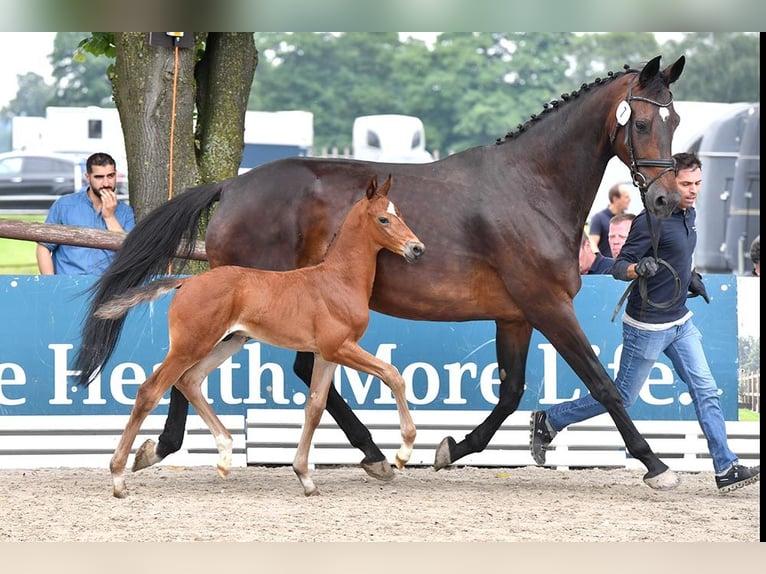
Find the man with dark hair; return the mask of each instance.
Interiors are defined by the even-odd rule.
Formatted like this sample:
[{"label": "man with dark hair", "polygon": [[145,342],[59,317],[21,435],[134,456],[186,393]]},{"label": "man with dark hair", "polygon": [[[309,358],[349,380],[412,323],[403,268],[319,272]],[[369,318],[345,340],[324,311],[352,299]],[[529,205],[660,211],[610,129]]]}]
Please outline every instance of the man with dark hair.
[{"label": "man with dark hair", "polygon": [[602,255],[606,257],[615,257],[610,249],[608,237],[610,220],[615,216],[625,212],[630,204],[631,199],[630,190],[631,184],[627,183],[616,183],[609,189],[609,205],[604,209],[594,214],[589,223],[589,232],[590,238],[593,244]]},{"label": "man with dark hair", "polygon": [[[129,206],[116,200],[116,161],[107,153],[93,153],[86,161],[86,180],[88,185],[76,193],[65,195],[56,200],[49,210],[45,222],[49,223],[93,228],[114,231],[129,232],[135,225],[134,213]],[[36,253],[37,262],[41,274],[102,274],[114,257],[114,251],[108,250],[52,243],[38,243]]]},{"label": "man with dark hair", "polygon": [[[687,298],[699,295],[709,304],[709,298],[701,278],[692,268],[692,257],[696,242],[696,212],[693,206],[702,183],[701,162],[693,153],[674,154],[677,186],[682,199],[669,217],[652,221],[652,225],[661,236],[655,255],[646,210],[636,216],[627,239],[612,268],[612,274],[616,279],[628,281],[638,278],[642,286],[631,290],[623,317],[623,347],[615,383],[626,409],[634,404],[660,353],[664,353],[670,360],[677,375],[688,387],[698,421],[706,438],[714,469],[716,484],[720,492],[728,492],[759,481],[760,467],[744,467],[728,446],[725,423],[720,403],[719,390],[711,372],[702,345],[702,335],[692,322],[692,313],[686,306]],[[578,399],[558,404],[545,411],[533,411],[530,423],[530,450],[537,464],[545,464],[545,450],[559,431],[572,424],[606,412],[605,407],[589,394]],[[681,291],[676,293],[676,283],[669,268],[658,264],[658,259],[664,260],[678,275]]]}]

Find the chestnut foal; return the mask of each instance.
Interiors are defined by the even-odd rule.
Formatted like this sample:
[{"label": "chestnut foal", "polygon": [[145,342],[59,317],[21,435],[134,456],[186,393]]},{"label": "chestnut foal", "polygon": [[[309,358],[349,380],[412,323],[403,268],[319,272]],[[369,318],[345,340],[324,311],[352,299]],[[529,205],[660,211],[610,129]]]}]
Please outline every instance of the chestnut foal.
[{"label": "chestnut foal", "polygon": [[308,470],[308,456],[312,436],[324,411],[335,368],[340,364],[380,378],[393,391],[399,415],[402,443],[396,455],[396,465],[401,469],[410,458],[416,433],[405,397],[405,384],[397,369],[362,349],[358,343],[368,326],[369,308],[378,252],[385,248],[413,263],[423,254],[425,247],[405,223],[396,207],[387,197],[391,184],[390,174],[379,190],[375,176],[368,182],[365,196],[353,205],[328,249],[324,260],[315,266],[280,272],[232,266],[222,266],[188,278],[165,278],[132,289],[100,306],[95,313],[99,318],[118,319],[136,305],[177,289],[168,311],[170,345],[168,354],[160,366],[140,387],[127,424],[110,463],[114,496],[120,498],[127,496],[124,473],[129,452],[143,420],[156,406],[164,393],[174,385],[188,398],[213,434],[219,451],[218,472],[223,478],[229,473],[232,454],[232,438],[202,394],[201,383],[208,374],[251,339],[294,350],[312,352],[314,360],[309,396],[304,407],[305,419],[293,466],[307,496],[319,493]]}]

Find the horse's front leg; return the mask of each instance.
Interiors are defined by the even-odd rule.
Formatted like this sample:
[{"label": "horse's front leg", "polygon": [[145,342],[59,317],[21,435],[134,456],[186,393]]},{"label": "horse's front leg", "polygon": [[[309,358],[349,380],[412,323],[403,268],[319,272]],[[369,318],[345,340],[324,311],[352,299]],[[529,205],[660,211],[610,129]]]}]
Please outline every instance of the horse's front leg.
[{"label": "horse's front leg", "polygon": [[[330,414],[348,439],[352,446],[362,451],[364,455],[360,465],[368,475],[379,480],[390,481],[395,477],[393,470],[380,449],[373,440],[370,431],[359,419],[335,388],[331,386],[328,395],[326,409]],[[300,379],[309,387],[311,383],[314,355],[308,352],[298,352],[292,369]],[[171,407],[173,398],[171,394]]]},{"label": "horse's front leg", "polygon": [[435,453],[434,467],[437,471],[450,465],[466,455],[483,451],[497,431],[509,415],[516,411],[523,395],[527,359],[532,330],[531,326],[525,322],[511,323],[496,321],[496,349],[500,381],[499,400],[487,418],[459,442],[450,436],[444,438],[438,446]]},{"label": "horse's front leg", "polygon": [[575,315],[571,302],[567,305],[562,303],[558,310],[549,305],[545,310],[548,322],[556,327],[542,332],[548,339],[587,387],[594,399],[598,401],[610,415],[622,437],[629,453],[644,464],[647,469],[643,479],[645,483],[653,489],[664,490],[675,488],[680,482],[678,475],[665,464],[654,452],[644,437],[640,434],[625,408],[620,393],[593,350]]},{"label": "horse's front leg", "polygon": [[308,456],[313,435],[319,423],[326,406],[328,394],[337,364],[324,360],[317,354],[314,361],[312,372],[312,379],[306,403],[304,409],[304,423],[301,435],[294,459],[293,469],[303,487],[305,496],[320,494],[310,474],[308,466]]}]

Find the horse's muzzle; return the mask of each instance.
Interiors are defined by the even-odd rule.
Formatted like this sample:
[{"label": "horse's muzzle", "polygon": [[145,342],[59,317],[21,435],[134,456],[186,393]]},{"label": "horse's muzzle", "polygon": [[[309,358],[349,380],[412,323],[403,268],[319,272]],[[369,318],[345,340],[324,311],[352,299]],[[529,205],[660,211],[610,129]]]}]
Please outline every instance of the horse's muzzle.
[{"label": "horse's muzzle", "polygon": [[651,186],[646,195],[645,206],[648,211],[653,215],[657,217],[662,218],[669,216],[677,206],[681,198],[680,194],[675,188],[669,189],[663,188],[659,186]]},{"label": "horse's muzzle", "polygon": [[408,241],[405,246],[403,255],[404,255],[405,260],[409,263],[415,262],[421,257],[425,250],[424,244],[418,241]]}]

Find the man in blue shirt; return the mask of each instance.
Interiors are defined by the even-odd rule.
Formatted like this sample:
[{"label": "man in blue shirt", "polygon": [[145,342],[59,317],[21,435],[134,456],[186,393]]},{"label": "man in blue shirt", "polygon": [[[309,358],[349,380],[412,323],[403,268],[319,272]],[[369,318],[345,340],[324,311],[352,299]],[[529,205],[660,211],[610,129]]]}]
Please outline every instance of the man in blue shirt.
[{"label": "man in blue shirt", "polygon": [[[647,214],[644,210],[635,218],[628,237],[613,265],[612,274],[616,279],[627,281],[636,278],[645,283],[647,300],[642,297],[643,289],[635,288],[630,293],[623,319],[623,348],[615,384],[627,409],[634,404],[660,353],[664,353],[670,360],[677,375],[688,387],[699,423],[707,441],[715,472],[715,481],[720,492],[728,492],[758,481],[761,467],[746,467],[739,464],[738,458],[729,448],[717,385],[710,370],[701,342],[702,336],[693,323],[692,313],[686,306],[687,297],[699,295],[710,302],[701,278],[692,268],[692,257],[696,242],[696,212],[693,206],[701,185],[701,161],[692,153],[674,154],[677,186],[682,198],[674,212],[666,219],[653,219],[651,224],[659,236],[656,257],[653,249]],[[559,431],[568,426],[606,412],[601,404],[589,394],[578,399],[558,404],[545,411],[533,411],[530,423],[530,449],[537,464],[545,464],[545,449]],[[667,266],[658,264],[658,259],[666,262]]]},{"label": "man in blue shirt", "polygon": [[[128,205],[118,202],[116,194],[116,184],[117,176],[115,159],[105,153],[95,153],[86,160],[86,179],[89,185],[76,193],[65,195],[54,202],[46,216],[46,223],[60,224],[123,232],[129,232],[135,225],[134,213]],[[38,243],[36,254],[40,274],[102,274],[114,258],[114,252],[109,250],[51,243]]]}]

